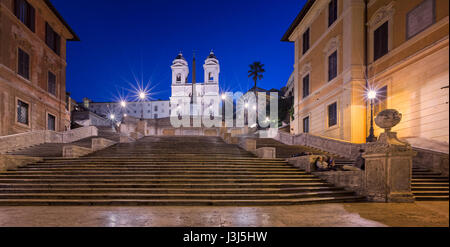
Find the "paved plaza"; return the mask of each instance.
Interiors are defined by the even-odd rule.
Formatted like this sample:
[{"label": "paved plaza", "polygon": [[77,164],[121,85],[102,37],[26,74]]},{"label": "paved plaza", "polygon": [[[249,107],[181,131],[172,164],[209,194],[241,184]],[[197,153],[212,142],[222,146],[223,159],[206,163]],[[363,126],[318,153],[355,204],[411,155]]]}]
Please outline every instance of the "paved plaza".
[{"label": "paved plaza", "polygon": [[199,207],[195,206],[185,207],[174,206],[162,207],[107,207],[95,206],[91,207],[79,206],[58,207],[54,206],[42,206],[0,207],[0,226],[4,227],[31,226],[60,226],[83,227],[93,226],[116,227],[152,227],[199,226],[218,227],[226,226],[233,227],[282,226],[313,227],[449,227],[449,202],[416,202],[414,203],[340,203],[318,204],[291,206],[243,207]]}]

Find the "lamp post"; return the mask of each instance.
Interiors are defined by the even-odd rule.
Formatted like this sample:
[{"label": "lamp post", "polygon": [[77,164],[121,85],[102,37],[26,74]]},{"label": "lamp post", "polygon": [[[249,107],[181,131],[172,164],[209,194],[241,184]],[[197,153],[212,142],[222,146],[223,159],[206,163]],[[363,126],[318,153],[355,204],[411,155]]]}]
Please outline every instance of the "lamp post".
[{"label": "lamp post", "polygon": [[367,94],[367,96],[370,101],[371,115],[370,124],[369,135],[366,139],[366,142],[375,142],[377,139],[374,134],[373,121],[373,102],[376,97],[377,93],[376,91],[372,90],[370,90]]},{"label": "lamp post", "polygon": [[138,93],[140,94],[138,95],[141,102],[141,117],[140,121],[141,120],[145,119],[143,118],[143,114],[144,110],[143,111],[144,105],[142,102],[145,100],[146,96],[146,93],[142,91]]},{"label": "lamp post", "polygon": [[126,102],[125,100],[121,100],[120,103],[120,104],[122,111],[122,120],[124,116],[125,117],[126,117],[125,110],[126,106]]},{"label": "lamp post", "polygon": [[227,97],[225,93],[224,92],[221,96],[222,102],[222,120],[225,121],[225,101]]}]

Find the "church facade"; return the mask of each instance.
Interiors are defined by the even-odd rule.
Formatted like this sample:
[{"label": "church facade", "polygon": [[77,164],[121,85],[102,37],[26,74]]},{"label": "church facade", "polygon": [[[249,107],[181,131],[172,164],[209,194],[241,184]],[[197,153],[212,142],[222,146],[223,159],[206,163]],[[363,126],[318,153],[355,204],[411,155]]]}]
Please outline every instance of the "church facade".
[{"label": "church facade", "polygon": [[196,82],[195,58],[194,56],[192,67],[192,82],[188,83],[189,67],[188,63],[181,53],[175,58],[171,66],[172,72],[171,97],[170,96],[171,110],[171,116],[184,116],[188,115],[193,116],[218,116],[220,111],[219,110],[220,101],[219,92],[219,79],[220,67],[219,62],[212,50],[206,59],[203,65],[205,82]]}]

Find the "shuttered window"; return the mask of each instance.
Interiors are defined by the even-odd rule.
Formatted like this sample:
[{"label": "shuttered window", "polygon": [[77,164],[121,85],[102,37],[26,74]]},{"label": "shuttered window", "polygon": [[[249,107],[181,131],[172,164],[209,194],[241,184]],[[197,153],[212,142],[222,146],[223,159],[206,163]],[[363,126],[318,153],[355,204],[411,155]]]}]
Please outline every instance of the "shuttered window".
[{"label": "shuttered window", "polygon": [[54,73],[53,75],[53,73],[49,71],[48,74],[48,92],[51,93],[51,94],[56,96],[56,77]]},{"label": "shuttered window", "polygon": [[26,53],[26,52],[19,48],[18,51],[18,74],[27,79],[30,79],[30,70],[29,72],[30,64],[30,59],[29,54]]},{"label": "shuttered window", "polygon": [[337,19],[337,0],[332,0],[329,2],[328,11],[328,26],[331,26]]},{"label": "shuttered window", "polygon": [[26,0],[14,0],[14,12],[16,17],[23,23],[32,31],[34,32],[35,30],[35,11],[34,7],[29,4]]},{"label": "shuttered window", "polygon": [[388,51],[388,21],[387,21],[379,27],[374,31],[374,61],[385,55]]},{"label": "shuttered window", "polygon": [[334,51],[328,58],[328,81],[330,81],[336,77],[337,75],[337,51]]},{"label": "shuttered window", "polygon": [[56,54],[60,55],[60,46],[61,40],[60,36],[56,33],[48,23],[46,23],[46,43]]},{"label": "shuttered window", "polygon": [[309,84],[310,84],[309,79],[309,77],[310,79],[309,74],[304,77],[303,78],[303,98],[306,98],[309,94]]},{"label": "shuttered window", "polygon": [[328,127],[331,127],[337,124],[337,104],[336,102],[328,106]]},{"label": "shuttered window", "polygon": [[303,54],[304,54],[309,50],[310,46],[310,29],[308,28],[303,34]]},{"label": "shuttered window", "polygon": [[17,122],[27,125],[29,124],[28,113],[29,109],[29,105],[26,103],[20,100],[18,100],[17,103]]},{"label": "shuttered window", "polygon": [[56,129],[56,117],[50,114],[48,114],[48,122],[47,120],[48,126],[48,130],[52,130],[55,131]]},{"label": "shuttered window", "polygon": [[303,119],[303,133],[309,133],[309,116],[304,118]]}]

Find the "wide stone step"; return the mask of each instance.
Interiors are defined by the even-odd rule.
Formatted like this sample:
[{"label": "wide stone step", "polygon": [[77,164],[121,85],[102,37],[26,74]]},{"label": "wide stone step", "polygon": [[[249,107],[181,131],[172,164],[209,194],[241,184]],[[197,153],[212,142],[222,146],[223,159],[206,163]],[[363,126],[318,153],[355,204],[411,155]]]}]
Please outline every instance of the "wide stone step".
[{"label": "wide stone step", "polygon": [[[237,175],[238,176],[260,176],[258,175],[267,176],[271,176],[284,175],[288,177],[294,175],[302,175],[302,177],[315,177],[305,172],[298,171],[280,172],[271,171],[267,172],[261,171],[224,171],[226,170],[218,171],[204,171],[184,170],[174,171],[169,169],[165,171],[91,171],[93,170],[73,171],[64,170],[56,171],[26,171],[22,170],[16,171],[9,171],[7,175],[11,174],[14,175],[84,175],[119,175],[156,175],[154,176],[171,175],[179,176],[186,175],[215,175],[228,176],[228,177]],[[0,172],[0,176],[2,175]]]},{"label": "wide stone step", "polygon": [[427,179],[444,179],[448,180],[448,177],[444,177],[440,175],[428,175],[430,174],[424,175],[419,175],[413,174],[412,177],[414,179],[424,179],[422,178]]},{"label": "wide stone step", "polygon": [[445,196],[415,196],[415,200],[420,201],[447,201],[449,200],[449,196],[447,195]]},{"label": "wide stone step", "polygon": [[55,199],[51,200],[35,199],[0,199],[0,205],[6,206],[7,205],[13,206],[14,205],[32,205],[36,206],[41,205],[57,205],[61,206],[68,205],[90,205],[107,206],[105,205],[114,206],[123,206],[132,205],[136,206],[155,205],[186,206],[190,205],[195,206],[213,205],[220,206],[230,206],[237,205],[241,206],[262,205],[285,205],[308,204],[316,203],[349,202],[364,201],[366,198],[359,196],[343,196],[341,197],[322,197],[310,198],[288,199],[274,199],[270,200],[266,199],[237,200],[233,199],[228,200],[188,199],[143,200],[127,200],[123,199],[109,200],[79,200]]},{"label": "wide stone step", "polygon": [[291,183],[286,182],[284,183],[214,183],[126,183],[122,182],[110,183],[105,183],[88,181],[76,183],[71,183],[69,180],[64,183],[45,183],[40,181],[36,182],[26,181],[18,181],[14,183],[0,183],[0,188],[76,188],[87,188],[91,189],[98,188],[146,188],[177,189],[181,188],[186,189],[186,188],[203,189],[213,189],[244,188],[249,189],[262,188],[283,189],[305,187],[305,188],[314,187],[334,187],[330,184],[325,182],[307,182],[297,183],[299,182]]},{"label": "wide stone step", "polygon": [[412,181],[413,183],[418,182],[449,182],[449,179],[447,178],[413,178]]},{"label": "wide stone step", "polygon": [[413,187],[445,187],[443,186],[447,187],[449,186],[449,182],[430,182],[412,182],[411,185]]},{"label": "wide stone step", "polygon": [[187,179],[176,178],[164,179],[153,179],[145,178],[147,179],[127,178],[108,178],[110,179],[102,178],[87,178],[83,177],[70,179],[67,177],[61,178],[41,178],[37,177],[35,178],[0,178],[0,183],[19,183],[27,181],[27,182],[42,183],[66,183],[70,181],[70,183],[84,183],[88,182],[101,183],[122,183],[126,182],[139,183],[203,183],[261,183],[265,182],[276,183],[298,183],[319,182],[322,180],[317,178],[289,178],[285,179],[275,178],[260,178],[250,179],[246,178],[234,179],[220,179],[216,178],[194,179],[195,178]]},{"label": "wide stone step", "polygon": [[449,187],[441,186],[443,187],[438,186],[432,187],[426,187],[412,186],[412,191],[449,191]]},{"label": "wide stone step", "polygon": [[142,199],[205,199],[218,200],[225,199],[229,200],[236,199],[236,200],[243,199],[292,199],[299,198],[322,197],[328,197],[332,196],[336,197],[341,196],[351,196],[355,193],[347,191],[319,191],[317,192],[309,192],[287,193],[255,194],[232,193],[222,194],[199,194],[195,193],[165,194],[158,193],[154,194],[146,193],[121,193],[117,192],[111,193],[36,193],[0,193],[0,199],[77,199],[81,200],[88,199],[86,200],[95,199]]},{"label": "wide stone step", "polygon": [[152,194],[159,193],[176,193],[174,194],[180,193],[215,194],[238,193],[253,193],[257,194],[272,193],[287,193],[306,192],[329,191],[341,191],[345,190],[341,187],[324,186],[320,187],[298,187],[276,188],[171,188],[125,188],[121,187],[105,188],[90,188],[78,187],[75,185],[69,188],[50,188],[48,187],[35,185],[34,187],[18,186],[1,187],[1,193],[114,193],[118,192],[123,193],[148,193]]},{"label": "wide stone step", "polygon": [[225,158],[219,160],[213,157],[201,157],[197,156],[193,157],[177,157],[169,156],[166,158],[161,156],[149,157],[145,157],[144,156],[137,158],[131,157],[125,158],[103,157],[81,157],[76,159],[70,158],[58,158],[50,159],[52,158],[47,158],[43,161],[48,162],[94,162],[98,161],[105,162],[131,162],[154,161],[161,161],[165,160],[172,161],[184,161],[188,162],[205,161],[205,162],[210,161],[218,161],[225,162],[229,161],[234,162],[253,162],[276,163],[288,163],[283,159],[267,159],[239,157],[231,157],[229,156]]},{"label": "wide stone step", "polygon": [[446,191],[413,191],[413,194],[416,196],[443,196],[447,195],[447,196],[449,195],[449,191],[448,190]]},{"label": "wide stone step", "polygon": [[[160,172],[171,171],[175,172],[182,171],[191,171],[218,172],[222,171],[253,172],[272,172],[276,173],[280,172],[299,173],[306,173],[305,171],[299,170],[295,168],[274,168],[262,167],[258,168],[252,167],[247,168],[243,167],[225,167],[203,166],[196,166],[190,167],[182,166],[168,167],[164,166],[156,167],[125,167],[121,166],[109,167],[111,166],[97,167],[87,166],[83,167],[75,166],[71,168],[69,167],[56,167],[50,166],[46,168],[42,167],[23,167],[16,171],[24,172],[45,171],[51,172],[49,171],[89,171],[108,172],[125,171],[148,172]],[[10,172],[15,172],[13,171],[7,171]]]}]

